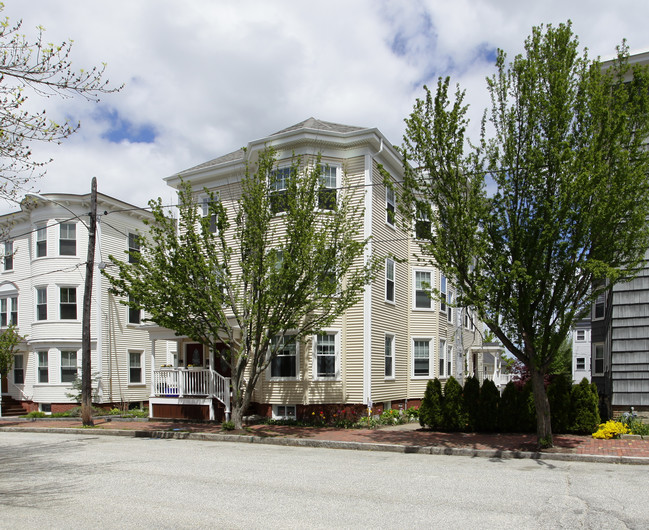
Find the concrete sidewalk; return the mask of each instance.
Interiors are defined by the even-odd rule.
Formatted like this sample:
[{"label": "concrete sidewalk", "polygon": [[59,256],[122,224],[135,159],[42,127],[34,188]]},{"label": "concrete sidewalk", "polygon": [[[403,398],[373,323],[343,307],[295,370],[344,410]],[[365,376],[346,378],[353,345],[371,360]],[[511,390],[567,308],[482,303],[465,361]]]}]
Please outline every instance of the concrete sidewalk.
[{"label": "concrete sidewalk", "polygon": [[612,440],[597,440],[590,436],[568,435],[555,435],[553,448],[540,452],[536,451],[536,436],[532,434],[441,433],[424,430],[416,423],[376,429],[340,429],[329,427],[304,427],[273,425],[253,425],[240,432],[222,431],[219,424],[169,421],[128,420],[117,418],[97,418],[93,429],[83,429],[80,419],[44,419],[0,418],[0,432],[19,431],[87,434],[91,430],[95,434],[141,437],[174,438],[181,439],[273,444],[411,453],[436,454],[494,458],[525,458],[613,463],[642,464],[649,465],[649,439],[627,438]]}]

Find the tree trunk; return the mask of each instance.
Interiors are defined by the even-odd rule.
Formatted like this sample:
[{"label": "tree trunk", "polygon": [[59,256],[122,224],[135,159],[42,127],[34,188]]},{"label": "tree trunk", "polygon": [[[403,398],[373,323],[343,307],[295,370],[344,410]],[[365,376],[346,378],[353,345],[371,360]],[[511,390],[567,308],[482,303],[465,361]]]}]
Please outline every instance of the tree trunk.
[{"label": "tree trunk", "polygon": [[551,413],[547,394],[544,383],[544,374],[535,368],[530,368],[532,385],[534,398],[537,422],[537,442],[539,449],[548,448],[553,446],[552,430],[551,425]]}]

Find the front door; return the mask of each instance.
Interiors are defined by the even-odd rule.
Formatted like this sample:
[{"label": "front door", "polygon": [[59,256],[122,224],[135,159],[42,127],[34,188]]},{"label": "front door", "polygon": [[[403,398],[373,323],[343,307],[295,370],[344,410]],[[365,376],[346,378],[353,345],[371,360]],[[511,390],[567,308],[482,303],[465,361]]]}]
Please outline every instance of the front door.
[{"label": "front door", "polygon": [[204,367],[204,349],[202,344],[196,343],[189,343],[186,345],[185,358],[185,365],[187,368],[190,364],[194,367]]}]

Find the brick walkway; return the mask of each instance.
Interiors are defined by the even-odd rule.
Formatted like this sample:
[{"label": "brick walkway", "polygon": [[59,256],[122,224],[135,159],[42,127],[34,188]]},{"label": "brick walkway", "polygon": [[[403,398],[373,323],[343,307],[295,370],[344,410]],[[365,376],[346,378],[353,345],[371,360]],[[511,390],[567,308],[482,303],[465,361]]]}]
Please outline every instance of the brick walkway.
[{"label": "brick walkway", "polygon": [[[532,434],[486,434],[464,433],[442,433],[427,431],[420,428],[418,424],[410,424],[402,426],[386,427],[374,430],[301,427],[270,425],[254,425],[234,434],[263,437],[286,438],[340,442],[348,442],[397,445],[415,447],[465,448],[476,450],[520,451],[531,452],[536,451],[536,436]],[[566,453],[570,454],[621,457],[638,457],[649,458],[649,439],[596,440],[590,436],[570,435],[555,435],[554,440],[555,446],[543,453]],[[150,432],[155,431],[223,434],[219,424],[164,421],[128,421],[117,419],[103,419],[95,419],[95,429],[101,429]],[[2,418],[0,422],[0,430],[7,427],[14,429],[40,429],[81,428],[81,420],[69,420],[39,419],[31,421]]]}]

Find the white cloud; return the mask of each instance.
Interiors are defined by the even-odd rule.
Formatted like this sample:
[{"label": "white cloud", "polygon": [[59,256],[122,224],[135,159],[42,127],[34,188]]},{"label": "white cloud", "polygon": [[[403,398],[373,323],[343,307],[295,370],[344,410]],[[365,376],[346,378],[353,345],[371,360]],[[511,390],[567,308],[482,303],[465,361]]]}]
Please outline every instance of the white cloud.
[{"label": "white cloud", "polygon": [[[29,34],[38,23],[47,28],[46,39],[55,42],[73,38],[73,64],[79,68],[107,62],[108,76],[114,84],[127,83],[120,93],[103,96],[100,108],[81,99],[32,101],[37,108],[44,107],[57,121],[69,116],[83,123],[80,132],[60,146],[34,146],[39,158],[55,158],[39,185],[41,191],[85,193],[94,174],[102,192],[139,205],[159,195],[165,200],[172,196],[161,178],[239,148],[249,142],[313,116],[323,120],[380,128],[393,143],[401,143],[403,123],[424,83],[434,86],[438,76],[450,75],[467,89],[467,101],[474,104],[473,115],[476,122],[486,101],[484,78],[492,69],[492,52],[500,46],[512,56],[520,52],[533,24],[563,22],[570,18],[583,46],[588,46],[592,55],[610,55],[625,36],[633,49],[649,46],[642,20],[649,19],[649,2],[622,0],[613,3],[600,0],[560,1],[481,0],[357,1],[328,0],[230,1],[113,0],[109,3],[80,0],[7,1],[3,15],[24,20],[24,31]],[[113,112],[136,127],[150,127],[156,134],[154,143],[112,143],[104,138],[111,123],[105,112]]]}]

